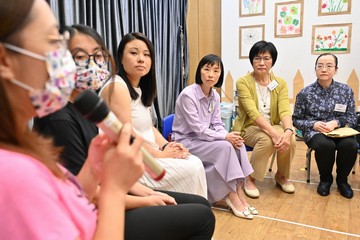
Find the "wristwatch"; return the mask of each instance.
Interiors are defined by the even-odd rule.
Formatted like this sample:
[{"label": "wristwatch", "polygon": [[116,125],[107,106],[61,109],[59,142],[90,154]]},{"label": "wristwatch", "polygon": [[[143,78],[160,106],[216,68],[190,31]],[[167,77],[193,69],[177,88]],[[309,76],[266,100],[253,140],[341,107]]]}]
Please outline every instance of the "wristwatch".
[{"label": "wristwatch", "polygon": [[290,128],[285,128],[284,131],[285,132],[288,130],[292,132],[293,133],[294,133],[294,129]]}]

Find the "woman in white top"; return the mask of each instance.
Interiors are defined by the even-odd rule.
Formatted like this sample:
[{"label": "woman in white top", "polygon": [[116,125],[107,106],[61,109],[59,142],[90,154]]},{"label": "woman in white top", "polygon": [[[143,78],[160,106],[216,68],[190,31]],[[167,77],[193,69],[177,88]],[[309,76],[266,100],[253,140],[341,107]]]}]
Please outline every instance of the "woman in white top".
[{"label": "woman in white top", "polygon": [[160,181],[155,181],[146,173],[140,180],[141,183],[151,188],[159,190],[165,190],[197,194],[207,198],[207,186],[204,168],[201,161],[193,155],[190,155],[188,149],[178,143],[172,142],[168,142],[153,125],[150,109],[156,95],[156,83],[154,53],[153,45],[147,37],[141,33],[129,33],[123,37],[119,45],[116,58],[119,76],[115,76],[105,84],[100,93],[112,110],[123,123],[131,122],[134,128],[134,133],[142,136],[147,144],[144,145],[148,150],[159,162],[166,169],[166,176]]}]

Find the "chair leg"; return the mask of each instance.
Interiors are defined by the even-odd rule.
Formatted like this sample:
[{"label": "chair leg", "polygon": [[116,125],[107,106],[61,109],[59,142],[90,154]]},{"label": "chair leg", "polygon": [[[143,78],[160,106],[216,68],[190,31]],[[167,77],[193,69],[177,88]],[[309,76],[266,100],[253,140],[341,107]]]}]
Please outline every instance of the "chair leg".
[{"label": "chair leg", "polygon": [[360,160],[359,159],[360,154],[358,154],[358,156],[356,160],[352,170],[352,174],[355,174]]},{"label": "chair leg", "polygon": [[272,167],[276,157],[276,150],[272,155],[272,160],[270,165],[269,172],[272,172]]},{"label": "chair leg", "polygon": [[306,166],[307,174],[307,178],[306,182],[309,183],[310,183],[310,169],[311,159],[311,155],[312,149],[310,148],[308,148],[306,154]]}]

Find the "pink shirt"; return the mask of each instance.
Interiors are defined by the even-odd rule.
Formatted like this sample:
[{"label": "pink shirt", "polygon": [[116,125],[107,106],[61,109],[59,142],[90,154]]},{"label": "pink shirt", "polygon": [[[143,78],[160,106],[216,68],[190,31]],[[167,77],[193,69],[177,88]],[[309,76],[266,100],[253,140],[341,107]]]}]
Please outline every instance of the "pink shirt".
[{"label": "pink shirt", "polygon": [[96,225],[96,211],[94,205],[90,203],[73,181],[68,179],[63,181],[55,177],[43,164],[31,157],[23,154],[2,149],[0,149],[0,236],[2,240],[13,239],[74,239],[78,238],[83,239],[92,239]]}]

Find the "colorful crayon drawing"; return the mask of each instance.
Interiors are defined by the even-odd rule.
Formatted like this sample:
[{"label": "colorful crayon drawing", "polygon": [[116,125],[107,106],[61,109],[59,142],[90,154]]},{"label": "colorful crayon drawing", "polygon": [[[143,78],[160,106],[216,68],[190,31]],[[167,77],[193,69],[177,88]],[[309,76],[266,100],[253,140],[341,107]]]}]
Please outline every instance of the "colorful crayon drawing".
[{"label": "colorful crayon drawing", "polygon": [[254,16],[264,15],[265,13],[265,9],[264,11],[265,5],[265,0],[240,0],[240,15],[241,17]]},{"label": "colorful crayon drawing", "polygon": [[281,38],[300,37],[302,36],[303,14],[303,0],[299,1],[296,1],[280,3],[275,3],[275,17],[276,15],[275,22],[275,37]]},{"label": "colorful crayon drawing", "polygon": [[340,53],[349,53],[350,51],[351,35],[352,23],[346,24],[332,24],[318,25],[314,25],[312,31],[312,54],[320,54],[325,52]]}]

